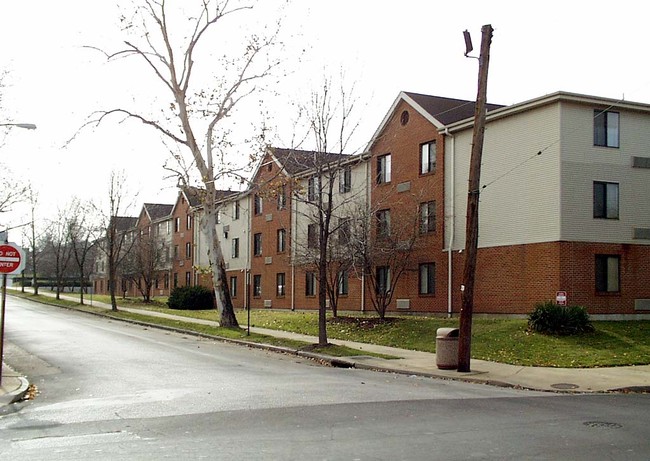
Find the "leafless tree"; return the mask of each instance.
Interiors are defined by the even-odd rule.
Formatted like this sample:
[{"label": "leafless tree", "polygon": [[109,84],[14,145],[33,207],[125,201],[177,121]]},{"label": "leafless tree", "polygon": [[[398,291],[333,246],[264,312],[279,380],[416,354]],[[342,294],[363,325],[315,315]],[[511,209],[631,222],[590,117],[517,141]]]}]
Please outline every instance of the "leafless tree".
[{"label": "leafless tree", "polygon": [[392,300],[397,285],[403,274],[412,269],[413,263],[413,255],[421,245],[420,232],[422,223],[418,207],[420,202],[416,194],[400,193],[390,199],[391,209],[384,209],[382,200],[370,207],[359,209],[352,227],[349,243],[349,252],[353,255],[355,269],[364,274],[373,307],[381,319],[385,319],[386,311]]},{"label": "leafless tree", "polygon": [[[234,31],[231,19],[250,20],[255,3],[232,0],[204,0],[190,4],[184,1],[182,7],[163,0],[146,0],[137,8],[133,20],[123,20],[130,34],[141,34],[132,41],[126,40],[124,49],[108,55],[109,60],[133,56],[140,59],[156,80],[163,84],[169,98],[161,107],[164,113],[161,120],[122,107],[100,112],[97,120],[98,124],[108,116],[114,115],[137,120],[157,130],[167,142],[180,146],[191,153],[193,166],[199,174],[205,191],[202,197],[203,213],[201,229],[209,243],[208,258],[212,272],[213,284],[222,327],[238,327],[229,293],[223,256],[216,228],[216,182],[223,180],[222,173],[229,168],[222,161],[231,144],[227,118],[237,115],[234,110],[243,99],[260,91],[259,84],[279,66],[279,60],[272,57],[272,49],[279,45],[278,36],[280,25],[276,23],[270,33],[265,30],[252,30],[249,35],[237,43],[233,43]],[[198,51],[201,46],[203,51],[218,49],[224,57],[233,49],[238,50],[234,57],[214,58],[204,55],[201,60],[205,73],[216,72],[207,88],[197,68]],[[182,39],[184,31],[176,29],[178,16],[187,15],[185,25],[189,24],[189,35]],[[200,8],[194,15],[185,13],[194,5]],[[248,25],[242,22],[240,30],[245,30]],[[174,5],[181,10],[172,10]]]},{"label": "leafless tree", "polygon": [[123,273],[126,278],[133,282],[143,297],[143,301],[147,303],[151,301],[151,294],[155,280],[158,275],[160,267],[164,260],[167,253],[160,243],[150,231],[141,230],[138,234],[134,236],[135,240],[132,248],[123,264]]},{"label": "leafless tree", "polygon": [[116,297],[117,283],[121,265],[128,256],[134,243],[133,235],[136,218],[122,215],[129,211],[130,205],[126,185],[126,177],[124,173],[112,171],[110,176],[107,208],[103,210],[98,210],[102,218],[102,229],[105,229],[105,235],[100,241],[99,248],[106,260],[108,272],[108,287],[113,311],[118,311]]},{"label": "leafless tree", "polygon": [[295,188],[294,199],[300,204],[297,208],[299,217],[308,223],[306,239],[296,240],[295,264],[316,268],[318,284],[319,320],[319,345],[327,345],[326,315],[328,297],[335,316],[338,299],[339,270],[349,265],[347,255],[338,248],[336,239],[345,232],[352,204],[357,204],[360,198],[365,201],[365,187],[350,188],[351,174],[354,164],[361,161],[361,157],[348,154],[348,145],[358,125],[355,119],[356,100],[353,96],[354,91],[345,87],[343,78],[339,88],[335,88],[331,79],[326,78],[321,88],[312,92],[309,104],[300,108],[307,123],[307,138],[311,138],[315,148],[311,155],[301,155],[306,172],[303,178],[308,187]]},{"label": "leafless tree", "polygon": [[30,256],[29,261],[33,277],[32,284],[34,295],[38,295],[39,288],[38,277],[39,262],[42,254],[40,250],[42,239],[41,233],[37,231],[36,211],[38,202],[38,192],[35,191],[32,185],[29,184],[26,197],[30,207],[30,220],[29,227],[24,234],[25,237],[30,249]]},{"label": "leafless tree", "polygon": [[80,304],[84,305],[84,294],[86,289],[88,277],[92,269],[92,265],[100,232],[99,227],[97,222],[93,222],[93,210],[95,207],[89,203],[83,203],[75,198],[71,203],[67,211],[66,219],[73,260],[76,266],[78,273],[80,289]]},{"label": "leafless tree", "polygon": [[53,284],[56,291],[56,299],[60,299],[60,294],[63,292],[70,274],[70,263],[72,255],[72,247],[70,241],[65,211],[60,210],[56,219],[51,222],[46,232],[43,250],[45,254],[43,264],[44,267],[52,278]]}]

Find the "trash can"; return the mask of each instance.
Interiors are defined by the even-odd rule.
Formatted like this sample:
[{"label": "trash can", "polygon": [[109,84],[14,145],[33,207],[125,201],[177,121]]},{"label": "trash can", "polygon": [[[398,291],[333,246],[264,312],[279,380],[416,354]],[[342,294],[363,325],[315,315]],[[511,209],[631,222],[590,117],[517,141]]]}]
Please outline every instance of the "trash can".
[{"label": "trash can", "polygon": [[458,328],[438,328],[436,336],[436,364],[439,369],[448,370],[454,370],[458,368],[458,352],[459,330]]}]

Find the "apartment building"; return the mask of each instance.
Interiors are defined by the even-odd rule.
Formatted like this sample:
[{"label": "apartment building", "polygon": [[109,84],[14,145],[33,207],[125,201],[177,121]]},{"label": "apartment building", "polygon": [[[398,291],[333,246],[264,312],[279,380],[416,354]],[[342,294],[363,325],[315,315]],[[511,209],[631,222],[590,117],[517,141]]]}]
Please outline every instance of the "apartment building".
[{"label": "apartment building", "polygon": [[[472,101],[404,92],[399,94],[361,155],[349,156],[270,147],[258,165],[248,190],[241,192],[221,191],[218,200],[220,209],[217,231],[226,263],[229,287],[236,308],[317,309],[319,284],[316,263],[324,213],[331,202],[328,266],[328,302],[345,311],[370,311],[380,303],[389,312],[413,312],[455,315],[459,313],[464,257],[467,189],[475,107]],[[554,299],[559,291],[567,294],[570,305],[585,305],[592,315],[644,318],[650,315],[650,153],[650,105],[560,92],[509,106],[487,105],[480,194],[479,241],[474,310],[478,314],[528,314],[537,302]],[[173,260],[170,287],[195,283],[210,286],[205,243],[199,228],[200,206],[196,194],[181,193],[171,213]],[[163,228],[167,217],[149,218]],[[101,277],[95,279],[95,290],[102,290]],[[363,246],[350,247],[350,239]]]},{"label": "apartment building", "polygon": [[[566,292],[569,304],[587,306],[591,314],[639,316],[650,311],[650,118],[650,105],[568,93],[559,92],[487,113],[481,185],[479,245],[475,308],[478,312],[527,313],[536,302],[555,298],[557,291]],[[445,173],[445,203],[447,247],[452,249],[451,265],[453,269],[452,310],[457,311],[460,302],[459,293],[462,256],[457,253],[464,247],[467,182],[471,144],[472,120],[466,120],[447,125],[445,141],[449,159]]]}]

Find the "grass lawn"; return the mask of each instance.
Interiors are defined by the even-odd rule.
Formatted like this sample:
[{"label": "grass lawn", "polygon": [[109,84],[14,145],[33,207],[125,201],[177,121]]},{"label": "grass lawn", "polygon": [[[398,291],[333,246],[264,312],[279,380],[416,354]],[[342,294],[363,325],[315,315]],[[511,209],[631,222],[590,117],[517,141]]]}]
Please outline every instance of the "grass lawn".
[{"label": "grass lawn", "polygon": [[[528,332],[526,320],[491,319],[474,318],[473,322],[472,351],[473,358],[526,366],[575,367],[595,367],[650,364],[650,321],[594,322],[595,332],[578,336],[558,337]],[[429,352],[435,352],[435,337],[437,328],[458,326],[458,319],[408,316],[392,318],[385,322],[378,322],[376,316],[369,314],[362,317],[348,317],[342,316],[338,319],[328,318],[328,337]],[[261,310],[253,310],[251,314],[251,326],[295,332],[318,336],[317,313]],[[218,313],[213,310],[191,311],[173,310],[166,308],[163,303],[142,304],[140,300],[134,299],[126,301],[120,298],[119,305],[183,316],[218,321]],[[179,322],[179,328],[190,329],[222,336],[234,334],[236,339],[253,340],[253,336],[246,337],[245,332],[197,325],[190,322]],[[237,317],[242,327],[247,324],[247,312],[237,311]],[[129,318],[140,319],[141,314],[118,312],[119,316],[138,316]],[[95,301],[110,302],[107,297],[93,296]],[[253,341],[272,342],[275,338],[263,337]],[[347,351],[342,355],[357,355],[360,351]],[[152,321],[152,317],[142,316],[147,321]]]}]

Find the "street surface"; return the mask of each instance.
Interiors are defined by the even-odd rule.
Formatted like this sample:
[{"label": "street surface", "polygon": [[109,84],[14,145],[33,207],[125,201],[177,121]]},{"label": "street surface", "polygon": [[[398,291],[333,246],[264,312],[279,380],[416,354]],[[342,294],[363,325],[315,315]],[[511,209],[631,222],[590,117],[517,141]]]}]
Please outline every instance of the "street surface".
[{"label": "street surface", "polygon": [[650,460],[650,397],[646,395],[575,395],[542,393],[360,370],[323,367],[305,359],[147,328],[7,297],[5,361],[23,373],[39,388],[37,399],[5,407],[0,415],[0,460],[158,459],[281,460],[452,460],[485,459]]}]

